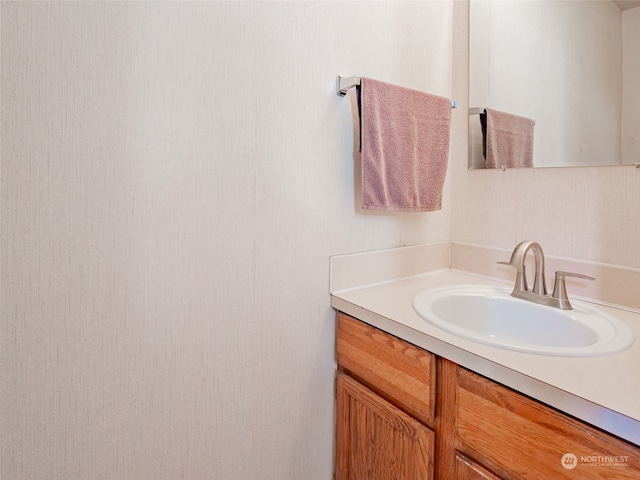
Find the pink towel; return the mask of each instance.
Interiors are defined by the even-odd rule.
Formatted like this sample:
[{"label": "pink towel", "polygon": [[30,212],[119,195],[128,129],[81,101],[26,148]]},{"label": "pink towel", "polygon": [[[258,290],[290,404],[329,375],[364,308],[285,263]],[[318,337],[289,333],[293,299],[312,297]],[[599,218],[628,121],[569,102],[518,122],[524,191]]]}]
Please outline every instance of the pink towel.
[{"label": "pink towel", "polygon": [[451,100],[444,98],[366,78],[362,78],[359,90],[361,133],[363,209],[394,211],[432,211],[441,209],[443,188],[449,153],[451,114]]},{"label": "pink towel", "polygon": [[534,121],[528,118],[515,115],[491,109],[486,109],[486,130],[485,134],[486,148],[486,168],[512,168],[533,167],[533,143]]}]

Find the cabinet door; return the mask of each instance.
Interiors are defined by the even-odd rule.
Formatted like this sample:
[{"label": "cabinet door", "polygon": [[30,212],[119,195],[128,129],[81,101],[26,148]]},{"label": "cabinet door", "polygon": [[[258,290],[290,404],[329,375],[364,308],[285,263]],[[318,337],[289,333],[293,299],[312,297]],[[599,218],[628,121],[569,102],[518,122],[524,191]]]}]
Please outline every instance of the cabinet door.
[{"label": "cabinet door", "polygon": [[337,379],[336,469],[335,480],[431,480],[433,476],[434,452],[434,433],[422,424],[346,375],[339,372]]}]

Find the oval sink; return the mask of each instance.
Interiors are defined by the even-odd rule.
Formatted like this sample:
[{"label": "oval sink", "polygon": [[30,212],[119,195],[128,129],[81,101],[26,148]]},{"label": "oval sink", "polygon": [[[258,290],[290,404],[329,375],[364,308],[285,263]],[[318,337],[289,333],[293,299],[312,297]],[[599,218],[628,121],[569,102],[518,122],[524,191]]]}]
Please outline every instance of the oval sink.
[{"label": "oval sink", "polygon": [[416,312],[424,319],[433,325],[462,338],[510,350],[537,354],[563,356],[593,356],[617,353],[627,348],[633,343],[633,334],[626,325],[619,320],[585,302],[572,300],[573,310],[562,310],[511,297],[511,289],[485,286],[450,286],[431,289],[421,292],[414,298],[413,305]]}]

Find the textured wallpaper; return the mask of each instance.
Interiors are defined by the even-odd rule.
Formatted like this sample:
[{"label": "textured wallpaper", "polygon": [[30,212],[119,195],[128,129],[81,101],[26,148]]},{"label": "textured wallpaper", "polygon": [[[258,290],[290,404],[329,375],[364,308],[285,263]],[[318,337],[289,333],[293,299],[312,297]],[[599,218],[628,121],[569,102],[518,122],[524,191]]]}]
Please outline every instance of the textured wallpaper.
[{"label": "textured wallpaper", "polygon": [[329,305],[329,255],[449,240],[451,204],[432,214],[367,214],[359,210],[357,132],[354,90],[342,99],[335,94],[336,75],[368,76],[450,97],[452,2],[1,2],[2,273],[0,475],[3,480],[228,479],[240,480],[331,479],[333,464],[334,315]]}]

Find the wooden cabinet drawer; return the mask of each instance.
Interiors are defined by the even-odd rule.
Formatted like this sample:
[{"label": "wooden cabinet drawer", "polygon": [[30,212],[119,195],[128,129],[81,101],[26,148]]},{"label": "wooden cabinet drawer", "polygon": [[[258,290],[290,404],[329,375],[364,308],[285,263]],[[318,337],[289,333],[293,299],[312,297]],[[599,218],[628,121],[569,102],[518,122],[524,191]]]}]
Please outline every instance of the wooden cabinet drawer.
[{"label": "wooden cabinet drawer", "polygon": [[547,407],[507,388],[460,368],[458,372],[457,407],[455,429],[459,450],[506,478],[535,479],[557,479],[566,478],[586,480],[595,479],[640,479],[640,449]]},{"label": "wooden cabinet drawer", "polygon": [[436,356],[398,338],[370,326],[344,314],[338,312],[337,323],[337,361],[340,368],[346,370],[377,393],[425,424],[431,425],[434,419]]}]

